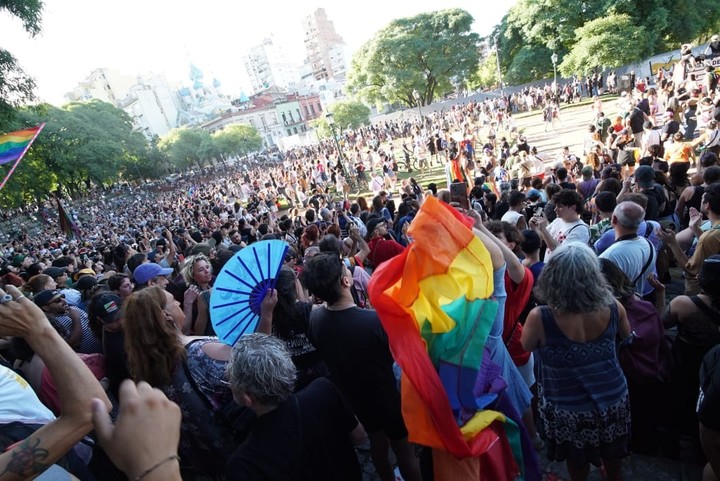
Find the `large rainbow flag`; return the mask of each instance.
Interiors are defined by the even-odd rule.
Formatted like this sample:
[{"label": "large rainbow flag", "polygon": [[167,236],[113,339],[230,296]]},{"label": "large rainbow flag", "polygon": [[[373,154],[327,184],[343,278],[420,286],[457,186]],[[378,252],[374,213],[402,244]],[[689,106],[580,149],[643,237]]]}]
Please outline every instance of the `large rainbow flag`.
[{"label": "large rainbow flag", "polygon": [[497,312],[497,302],[491,297],[494,289],[492,261],[486,247],[471,231],[473,221],[432,197],[426,200],[411,224],[409,234],[414,240],[403,253],[384,263],[373,274],[369,288],[370,297],[387,333],[393,356],[402,369],[401,389],[403,415],[408,429],[410,441],[433,448],[433,463],[436,480],[470,481],[489,480],[495,481],[534,480],[541,479],[535,455],[523,456],[523,445],[519,414],[508,408],[504,391],[507,385],[499,374],[500,370],[485,353],[485,345]]},{"label": "large rainbow flag", "polygon": [[11,162],[15,162],[0,186],[1,190],[10,177],[23,157],[39,134],[44,127],[44,123],[36,127],[32,127],[22,130],[8,133],[0,136],[0,165]]}]

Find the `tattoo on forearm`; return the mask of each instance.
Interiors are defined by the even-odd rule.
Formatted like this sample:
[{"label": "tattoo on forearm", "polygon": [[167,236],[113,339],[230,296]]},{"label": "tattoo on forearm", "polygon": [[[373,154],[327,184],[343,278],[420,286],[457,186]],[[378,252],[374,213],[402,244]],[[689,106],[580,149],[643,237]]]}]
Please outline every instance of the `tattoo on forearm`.
[{"label": "tattoo on forearm", "polygon": [[39,446],[41,441],[38,437],[32,440],[29,438],[22,442],[10,451],[10,459],[0,475],[0,477],[6,474],[15,474],[21,476],[27,476],[41,472],[49,466],[45,462],[49,454],[48,450]]}]

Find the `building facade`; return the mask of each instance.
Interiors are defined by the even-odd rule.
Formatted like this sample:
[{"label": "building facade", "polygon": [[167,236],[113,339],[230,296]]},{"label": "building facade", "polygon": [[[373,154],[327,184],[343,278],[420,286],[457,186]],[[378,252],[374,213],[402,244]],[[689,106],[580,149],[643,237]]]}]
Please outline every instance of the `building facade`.
[{"label": "building facade", "polygon": [[243,63],[248,76],[250,80],[253,91],[257,93],[272,87],[279,87],[280,89],[287,90],[289,85],[299,81],[300,76],[298,67],[292,64],[288,59],[283,48],[275,43],[272,37],[264,39],[260,44],[250,49],[247,54],[243,56]]},{"label": "building facade", "polygon": [[303,19],[303,27],[305,34],[304,42],[307,54],[306,63],[310,66],[313,76],[318,80],[327,79],[344,78],[347,70],[347,55],[345,49],[345,43],[341,36],[336,32],[333,22],[329,20],[324,9],[320,8]]},{"label": "building facade", "polygon": [[225,113],[201,125],[202,128],[212,133],[219,131],[230,125],[240,123],[247,124],[255,128],[263,139],[266,146],[274,146],[283,145],[283,139],[298,135],[303,135],[310,129],[309,122],[321,116],[323,112],[319,95],[304,96],[284,93],[275,88],[250,97],[248,101],[236,106],[237,110]]}]

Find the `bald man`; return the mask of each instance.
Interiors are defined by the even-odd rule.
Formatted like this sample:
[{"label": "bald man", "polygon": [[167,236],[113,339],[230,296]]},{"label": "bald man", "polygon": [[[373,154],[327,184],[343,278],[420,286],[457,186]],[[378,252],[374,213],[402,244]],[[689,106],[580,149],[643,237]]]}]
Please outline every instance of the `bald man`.
[{"label": "bald man", "polygon": [[612,213],[611,224],[615,234],[615,242],[601,254],[600,258],[608,259],[619,267],[627,276],[633,284],[636,292],[641,296],[646,292],[646,283],[649,275],[655,271],[655,265],[657,258],[654,246],[643,236],[638,236],[638,228],[644,219],[645,213],[644,209],[635,202],[626,201],[618,204]]}]

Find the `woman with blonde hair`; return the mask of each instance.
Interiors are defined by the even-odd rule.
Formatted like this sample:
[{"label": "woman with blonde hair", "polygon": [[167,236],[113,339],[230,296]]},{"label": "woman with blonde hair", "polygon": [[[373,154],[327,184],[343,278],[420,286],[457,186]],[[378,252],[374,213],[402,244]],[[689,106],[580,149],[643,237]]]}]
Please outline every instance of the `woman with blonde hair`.
[{"label": "woman with blonde hair", "polygon": [[169,293],[157,285],[133,293],[123,304],[125,344],[130,374],[136,382],[144,381],[161,390],[173,401],[180,405],[183,415],[181,430],[180,455],[185,467],[192,472],[219,477],[224,470],[225,461],[236,445],[236,440],[230,426],[218,417],[220,412],[226,412],[229,406],[234,406],[231,392],[226,381],[225,373],[231,350],[230,346],[220,343],[217,338],[184,336],[180,330],[185,318],[179,302]]},{"label": "woman with blonde hair", "polygon": [[181,274],[187,286],[186,290],[183,297],[183,310],[185,317],[185,321],[182,327],[182,332],[188,334],[194,333],[195,324],[198,314],[198,298],[203,292],[207,291],[212,287],[213,275],[212,267],[209,260],[204,254],[200,253],[193,256],[188,257],[181,268]]}]

